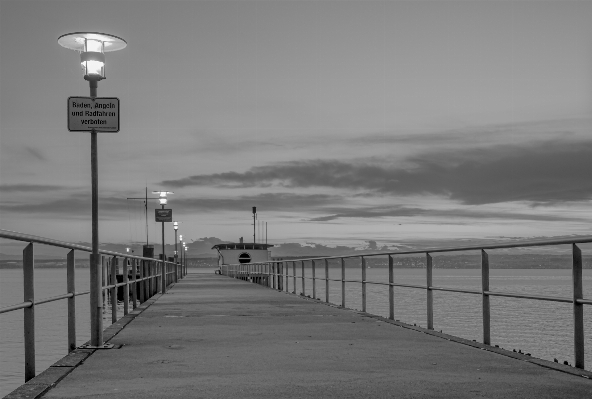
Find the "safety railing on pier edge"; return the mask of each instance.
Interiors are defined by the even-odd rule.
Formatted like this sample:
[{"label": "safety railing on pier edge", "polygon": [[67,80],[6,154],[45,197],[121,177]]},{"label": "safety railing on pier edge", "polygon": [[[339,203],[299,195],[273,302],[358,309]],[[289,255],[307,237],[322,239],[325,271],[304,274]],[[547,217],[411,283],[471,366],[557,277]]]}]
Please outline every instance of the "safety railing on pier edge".
[{"label": "safety railing on pier edge", "polygon": [[[592,243],[592,236],[555,240],[523,241],[510,243],[448,248],[434,248],[421,250],[372,253],[356,255],[321,257],[292,260],[278,260],[259,263],[225,265],[221,266],[221,274],[231,277],[262,284],[275,289],[289,291],[289,279],[293,280],[293,294],[296,294],[296,277],[301,279],[302,294],[306,295],[306,280],[312,280],[312,297],[316,298],[316,280],[325,280],[325,302],[329,303],[329,281],[341,282],[341,307],[345,307],[345,283],[361,283],[362,311],[366,313],[366,284],[389,286],[389,319],[394,320],[395,303],[394,298],[394,286],[426,290],[427,328],[434,330],[433,316],[434,312],[433,291],[443,291],[478,295],[482,296],[482,339],[484,344],[491,345],[490,306],[490,297],[494,296],[566,303],[572,303],[574,326],[574,347],[575,367],[584,369],[584,318],[583,305],[592,305],[592,299],[583,298],[582,252],[577,244]],[[571,298],[493,291],[489,287],[489,275],[490,265],[487,250],[565,245],[572,245],[572,280],[573,294]],[[481,290],[465,289],[432,286],[433,263],[431,253],[481,251]],[[393,272],[394,256],[426,254],[426,285],[403,284],[395,282]],[[366,281],[366,257],[388,256],[389,282]],[[345,259],[359,258],[362,275],[362,280],[346,280],[345,269]],[[329,279],[329,263],[333,259],[341,262],[341,279]],[[325,278],[315,278],[316,262],[324,262]],[[307,278],[304,271],[305,262],[311,262],[312,276]],[[296,265],[299,261],[302,271],[300,276],[296,276]],[[293,267],[290,275],[289,263]]]},{"label": "safety railing on pier edge", "polygon": [[[0,238],[26,242],[30,243],[23,249],[23,274],[24,302],[0,308],[0,314],[23,309],[24,313],[24,336],[25,382],[29,380],[35,376],[35,310],[38,305],[64,299],[68,299],[68,334],[67,341],[68,353],[76,348],[76,328],[75,297],[88,294],[90,291],[75,292],[75,251],[80,251],[92,253],[92,248],[79,245],[31,235],[0,229]],[[162,272],[164,268],[167,287],[186,275],[186,268],[182,265],[157,259],[101,250],[102,278],[101,290],[103,298],[103,308],[107,292],[111,298],[111,309],[112,323],[117,322],[117,289],[122,286],[123,292],[123,316],[127,315],[129,311],[129,303],[131,298],[133,310],[137,307],[138,302],[143,303],[158,292],[161,285]],[[34,291],[34,244],[40,244],[70,249],[66,256],[67,278],[67,293],[48,298],[36,299]],[[118,283],[116,278],[120,269],[121,264],[122,282]]]}]

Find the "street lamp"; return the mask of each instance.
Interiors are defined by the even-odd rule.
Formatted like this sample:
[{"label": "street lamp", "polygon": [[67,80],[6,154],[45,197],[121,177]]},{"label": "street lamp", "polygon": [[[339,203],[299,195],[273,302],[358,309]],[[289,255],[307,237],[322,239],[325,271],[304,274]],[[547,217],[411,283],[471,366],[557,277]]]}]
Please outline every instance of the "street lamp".
[{"label": "street lamp", "polygon": [[[58,39],[58,43],[63,47],[80,52],[81,65],[84,72],[84,79],[89,81],[90,97],[94,100],[97,96],[98,81],[105,79],[105,52],[117,51],[127,47],[127,42],[121,38],[113,35],[94,32],[76,32],[62,35]],[[113,345],[103,345],[102,320],[101,277],[100,279],[101,265],[99,250],[98,217],[98,172],[97,149],[97,130],[91,129],[91,185],[92,209],[91,213],[92,225],[92,253],[90,261],[90,294],[91,336],[89,348],[97,348],[113,347]]]},{"label": "street lamp", "polygon": [[173,226],[175,233],[175,250],[174,255],[176,278],[178,281],[178,264],[177,245],[177,239],[178,223],[180,222],[175,221],[173,222]]},{"label": "street lamp", "polygon": [[[166,285],[167,287],[166,278],[166,268],[165,245],[165,235],[164,220],[162,223],[162,258],[163,262],[162,265],[161,278],[162,282],[161,287],[162,294],[166,293]],[[174,192],[166,191],[153,191],[152,194],[159,194],[159,203],[162,207],[162,210],[167,203],[167,197],[166,199],[167,194],[174,194]]]}]

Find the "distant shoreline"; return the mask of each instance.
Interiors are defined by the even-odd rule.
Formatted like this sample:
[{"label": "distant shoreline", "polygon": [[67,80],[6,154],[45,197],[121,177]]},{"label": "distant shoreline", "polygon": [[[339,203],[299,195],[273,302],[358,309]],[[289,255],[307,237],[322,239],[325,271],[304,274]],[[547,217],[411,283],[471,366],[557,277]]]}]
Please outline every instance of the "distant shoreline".
[{"label": "distant shoreline", "polygon": [[[491,269],[572,269],[572,254],[558,255],[526,254],[513,255],[496,254],[490,254],[489,259]],[[434,269],[481,269],[481,255],[452,255],[442,256],[434,255],[433,260]],[[416,257],[394,257],[394,268],[406,269],[425,268],[425,256]],[[66,268],[66,259],[35,259],[35,269],[55,269]],[[217,268],[217,258],[196,258],[189,260],[189,269]],[[388,268],[386,257],[366,257],[366,265],[370,268]],[[22,261],[12,259],[10,260],[0,260],[0,269],[22,269]],[[360,257],[345,259],[346,269],[361,268]],[[584,256],[583,263],[583,269],[592,269],[592,256]],[[83,260],[76,260],[76,268],[84,269],[89,267],[88,259]],[[300,260],[296,258],[283,257],[282,261],[295,262],[297,270],[302,267]],[[341,269],[341,264],[336,258],[329,262],[329,269]],[[319,260],[316,264],[317,271],[324,268],[324,263]],[[304,264],[306,269],[311,269],[311,261]]]}]

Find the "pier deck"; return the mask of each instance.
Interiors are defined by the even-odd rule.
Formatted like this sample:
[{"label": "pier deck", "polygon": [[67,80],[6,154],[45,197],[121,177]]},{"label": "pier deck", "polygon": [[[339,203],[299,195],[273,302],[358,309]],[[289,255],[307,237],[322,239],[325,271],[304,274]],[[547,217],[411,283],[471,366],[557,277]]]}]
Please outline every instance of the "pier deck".
[{"label": "pier deck", "polygon": [[592,397],[592,380],[553,369],[501,354],[427,334],[354,311],[342,309],[224,276],[191,273],[166,294],[158,298],[108,341],[122,348],[96,351],[45,394],[45,398],[94,397],[125,398],[306,398],[311,397],[334,398],[385,397],[494,398],[577,398]]}]

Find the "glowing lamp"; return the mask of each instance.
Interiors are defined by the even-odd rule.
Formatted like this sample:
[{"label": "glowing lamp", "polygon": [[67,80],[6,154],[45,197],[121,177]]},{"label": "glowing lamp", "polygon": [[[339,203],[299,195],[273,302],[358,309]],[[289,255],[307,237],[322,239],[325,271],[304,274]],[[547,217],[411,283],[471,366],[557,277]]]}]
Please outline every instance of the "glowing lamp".
[{"label": "glowing lamp", "polygon": [[178,230],[178,223],[179,222],[175,221],[173,223],[174,230]]},{"label": "glowing lamp", "polygon": [[167,203],[167,198],[159,198],[159,204],[162,205],[166,205]]},{"label": "glowing lamp", "polygon": [[93,32],[76,32],[63,35],[58,38],[58,43],[62,46],[69,49],[77,51],[80,53],[81,66],[84,72],[84,79],[90,81],[99,81],[106,78],[105,73],[105,52],[121,50],[127,46],[127,42],[121,38],[108,34]]}]

